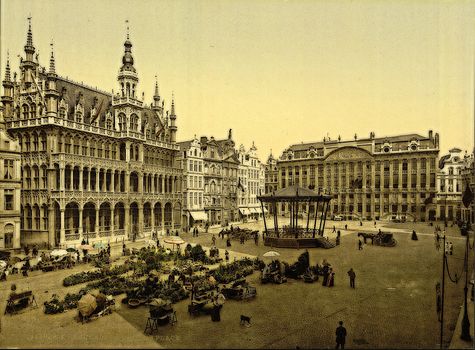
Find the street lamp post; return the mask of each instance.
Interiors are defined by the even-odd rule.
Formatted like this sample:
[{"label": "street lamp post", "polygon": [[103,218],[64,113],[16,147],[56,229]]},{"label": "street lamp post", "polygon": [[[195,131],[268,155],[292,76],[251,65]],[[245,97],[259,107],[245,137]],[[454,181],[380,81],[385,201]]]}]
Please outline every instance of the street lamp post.
[{"label": "street lamp post", "polygon": [[465,261],[465,274],[466,274],[464,290],[464,314],[462,322],[462,328],[461,339],[467,341],[471,341],[470,330],[470,323],[468,315],[467,295],[468,289],[468,281],[469,247],[469,234],[470,233],[466,232],[466,238]]},{"label": "street lamp post", "polygon": [[446,250],[446,237],[444,234],[443,241],[443,250],[442,271],[442,279],[441,306],[440,330],[440,349],[443,349],[443,337],[444,317],[444,304],[445,284],[445,280]]}]

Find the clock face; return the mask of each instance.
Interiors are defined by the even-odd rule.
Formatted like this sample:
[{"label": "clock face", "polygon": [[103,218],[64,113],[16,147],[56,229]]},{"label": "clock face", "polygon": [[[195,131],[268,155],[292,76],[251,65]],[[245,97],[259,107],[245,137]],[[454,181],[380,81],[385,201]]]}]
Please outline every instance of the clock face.
[{"label": "clock face", "polygon": [[391,150],[390,149],[387,145],[386,148],[385,146],[383,150],[386,154],[387,153]]},{"label": "clock face", "polygon": [[417,149],[417,145],[413,144],[412,146],[411,144],[411,150],[414,151]]}]

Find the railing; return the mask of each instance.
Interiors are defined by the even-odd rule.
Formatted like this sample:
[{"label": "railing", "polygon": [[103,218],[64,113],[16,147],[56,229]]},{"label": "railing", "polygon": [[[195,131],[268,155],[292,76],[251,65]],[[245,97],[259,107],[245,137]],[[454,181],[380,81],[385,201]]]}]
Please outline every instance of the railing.
[{"label": "railing", "polygon": [[76,234],[69,234],[65,235],[65,239],[66,241],[70,241],[79,239],[80,236],[79,233],[74,233]]},{"label": "railing", "polygon": [[146,140],[146,136],[139,132],[131,131],[118,131],[105,128],[98,126],[86,124],[72,120],[65,119],[61,117],[41,117],[37,118],[33,118],[16,120],[7,121],[7,128],[15,128],[33,126],[48,124],[52,124],[70,128],[77,130],[82,130],[102,135],[106,135],[118,138],[123,137],[131,137],[145,141],[148,144],[157,146],[173,150],[179,150],[179,146],[176,144],[172,144],[165,142],[153,140]]},{"label": "railing", "polygon": [[115,230],[114,233],[116,236],[125,235],[125,229],[118,229],[120,230]]},{"label": "railing", "polygon": [[99,237],[108,237],[112,235],[112,233],[108,228],[105,230],[100,230],[99,233]]}]

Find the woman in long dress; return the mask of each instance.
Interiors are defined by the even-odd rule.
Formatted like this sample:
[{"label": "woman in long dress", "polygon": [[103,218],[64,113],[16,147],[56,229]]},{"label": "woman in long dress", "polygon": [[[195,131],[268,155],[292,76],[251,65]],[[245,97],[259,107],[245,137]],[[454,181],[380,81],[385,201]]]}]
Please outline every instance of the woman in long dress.
[{"label": "woman in long dress", "polygon": [[335,274],[333,271],[330,275],[329,280],[329,287],[333,287],[334,285],[334,278]]},{"label": "woman in long dress", "polygon": [[329,268],[327,281],[326,282],[326,286],[329,287],[331,286],[332,277],[334,273],[333,272],[332,268]]}]

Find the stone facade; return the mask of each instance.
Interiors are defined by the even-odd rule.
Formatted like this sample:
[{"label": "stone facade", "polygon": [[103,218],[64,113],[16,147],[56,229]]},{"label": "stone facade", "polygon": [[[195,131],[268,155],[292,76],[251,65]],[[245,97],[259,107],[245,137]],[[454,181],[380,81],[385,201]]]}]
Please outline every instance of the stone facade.
[{"label": "stone facade", "polygon": [[173,97],[168,112],[160,96],[157,81],[152,103],[148,105],[138,95],[139,78],[135,67],[128,33],[124,46],[124,53],[118,75],[118,94],[110,93],[66,79],[56,73],[54,53],[52,49],[48,71],[40,65],[33,43],[33,37],[30,23],[24,57],[21,58],[19,78],[11,78],[9,62],[7,63],[2,100],[8,131],[19,140],[21,149],[22,175],[21,211],[22,219],[21,242],[27,244],[44,242],[52,246],[66,246],[79,243],[85,236],[90,240],[118,240],[149,235],[153,230],[162,231],[180,229],[182,205],[181,183],[182,171],[178,161],[179,147],[176,143],[176,120],[175,105]]},{"label": "stone facade", "polygon": [[[331,202],[330,215],[337,214],[356,219],[400,219],[424,221],[435,218],[436,214],[435,205],[437,162],[439,150],[439,135],[429,131],[428,137],[415,134],[376,138],[373,131],[368,138],[358,139],[356,134],[353,140],[346,141],[325,139],[321,142],[292,145],[284,151],[277,162],[278,176],[277,180],[279,189],[295,184],[315,190],[321,193],[333,194],[334,198]],[[288,214],[288,208],[283,203],[278,209],[281,214]],[[311,207],[298,209],[312,213],[315,209]]]},{"label": "stone facade", "polygon": [[247,219],[248,218],[257,219],[262,216],[262,210],[259,202],[257,198],[259,191],[264,192],[263,182],[265,173],[262,174],[261,163],[256,154],[257,149],[253,142],[253,144],[247,152],[243,145],[240,146],[238,153],[239,163],[238,182],[240,189],[237,193],[238,195],[238,204],[241,219]]},{"label": "stone facade", "polygon": [[5,249],[20,248],[20,234],[21,222],[20,218],[21,210],[21,157],[20,146],[17,140],[14,139],[7,133],[3,117],[3,107],[0,106],[0,249]]},{"label": "stone facade", "polygon": [[183,191],[184,199],[183,203],[184,205],[183,210],[182,226],[188,230],[190,228],[199,225],[203,225],[208,219],[204,209],[204,170],[203,153],[201,149],[201,144],[196,137],[192,140],[178,143],[181,151],[180,156],[183,172]]},{"label": "stone facade", "polygon": [[[469,154],[464,154],[464,165],[461,169],[462,192],[462,196],[467,187],[470,187],[472,193],[475,194],[475,168],[474,153]],[[475,212],[474,208],[475,204],[475,199],[469,207],[465,207],[462,202],[461,209],[461,217],[462,221],[469,222],[472,226],[472,230],[475,223]]]},{"label": "stone facade", "polygon": [[[278,190],[278,174],[277,161],[271,153],[269,156],[265,165],[265,186],[264,190],[265,194],[270,194]],[[269,203],[265,203],[270,214],[274,214],[274,206]]]},{"label": "stone facade", "polygon": [[439,170],[437,174],[437,188],[438,192],[436,198],[437,208],[436,215],[438,220],[460,220],[461,218],[463,185],[462,182],[462,171],[466,164],[461,149],[455,148],[450,149],[448,154],[441,157],[439,163]]}]

